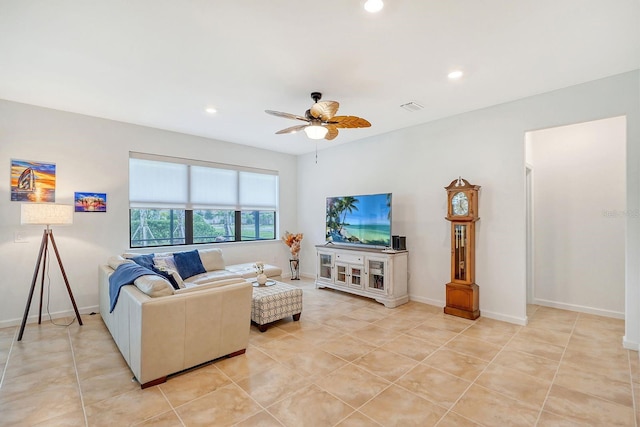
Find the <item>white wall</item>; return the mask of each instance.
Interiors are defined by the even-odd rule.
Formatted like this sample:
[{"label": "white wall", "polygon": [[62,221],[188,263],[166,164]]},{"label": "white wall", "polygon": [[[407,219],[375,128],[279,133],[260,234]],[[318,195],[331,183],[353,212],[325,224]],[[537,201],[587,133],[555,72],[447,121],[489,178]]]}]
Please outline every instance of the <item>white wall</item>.
[{"label": "white wall", "polygon": [[[102,214],[76,214],[74,227],[56,229],[56,235],[79,307],[91,308],[97,305],[96,266],[112,254],[126,250],[128,241],[127,202],[127,159],[129,150],[204,159],[281,170],[280,229],[303,233],[301,270],[304,275],[315,277],[315,245],[324,243],[324,205],[326,195],[373,192],[394,193],[394,233],[408,236],[410,295],[415,300],[444,306],[444,285],[449,281],[449,224],[445,219],[446,195],[443,187],[459,175],[480,186],[480,220],[477,226],[477,282],[480,287],[480,308],[483,315],[517,323],[526,323],[524,132],[617,116],[627,116],[627,212],[640,210],[640,73],[636,71],[588,83],[322,150],[322,145],[315,165],[315,154],[293,157],[232,144],[2,101],[0,101],[0,161],[6,165],[5,180],[0,180],[0,267],[5,275],[0,285],[0,327],[21,319],[42,230],[29,228],[30,243],[13,243],[13,231],[28,229],[19,225],[19,203],[9,202],[9,163],[11,158],[56,162],[58,167],[58,202],[71,202],[73,191],[101,191],[109,194],[109,212]],[[634,348],[640,340],[640,231],[638,217],[626,217],[625,344]],[[287,247],[277,241],[264,244],[223,246],[229,262],[258,256],[288,268]],[[52,312],[71,308],[62,288],[53,288]]]},{"label": "white wall", "polygon": [[625,236],[626,176],[626,121],[624,116],[532,132],[528,134],[535,174],[534,183],[534,238],[535,244],[534,267],[534,303],[619,318],[624,318]]},{"label": "white wall", "polygon": [[[97,311],[97,267],[111,255],[121,253],[128,249],[129,240],[128,211],[128,164],[129,150],[276,170],[280,172],[280,208],[279,223],[282,229],[296,229],[297,169],[296,158],[292,156],[229,143],[52,110],[0,100],[0,157],[4,178],[0,180],[0,269],[4,278],[0,282],[0,327],[19,324],[22,317],[42,234],[42,227],[20,226],[20,202],[10,202],[10,159],[43,161],[56,163],[57,178],[56,203],[72,203],[75,191],[107,192],[108,209],[107,213],[75,213],[73,227],[59,227],[54,229],[55,238],[78,306],[82,312]],[[280,240],[267,242],[221,244],[227,263],[261,260],[279,265],[288,272],[288,249]],[[51,264],[51,297],[50,312],[57,313],[72,310],[55,258]],[[20,231],[27,237],[28,243],[14,243],[15,231]],[[32,319],[38,310],[38,301],[35,297],[31,307]]]},{"label": "white wall", "polygon": [[[298,157],[299,176],[298,223],[306,234],[302,251],[302,273],[314,276],[315,244],[323,244],[324,200],[327,195],[373,192],[393,192],[393,233],[407,236],[409,255],[409,286],[411,299],[444,307],[445,285],[449,279],[449,224],[444,218],[446,211],[446,194],[443,188],[459,175],[473,183],[481,186],[479,201],[480,220],[477,226],[477,283],[480,287],[480,308],[482,315],[522,324],[526,322],[525,201],[525,165],[524,138],[527,131],[623,115],[627,115],[627,209],[639,209],[640,107],[639,72],[632,72],[440,120],[320,151],[316,165],[313,154]],[[637,262],[626,262],[627,341],[637,343],[639,320],[638,290],[640,286]],[[636,219],[627,218],[627,259],[640,260],[640,228]]]}]

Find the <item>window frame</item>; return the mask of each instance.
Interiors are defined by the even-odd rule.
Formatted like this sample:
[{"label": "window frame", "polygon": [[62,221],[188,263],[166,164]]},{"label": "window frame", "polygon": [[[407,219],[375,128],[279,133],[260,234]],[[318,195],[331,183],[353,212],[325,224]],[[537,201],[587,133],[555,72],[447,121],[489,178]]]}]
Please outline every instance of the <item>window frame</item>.
[{"label": "window frame", "polygon": [[[279,175],[277,171],[261,169],[181,158],[134,152],[129,152],[129,245],[131,249],[159,247],[251,242],[277,239],[279,204]],[[131,200],[132,189],[135,184],[131,182],[133,159],[165,163],[176,163],[186,166],[186,202],[156,202]],[[134,241],[140,241],[140,239],[133,239],[133,216],[136,209],[161,210],[184,210],[184,239],[184,243],[133,246]],[[192,202],[193,191],[191,179],[192,175],[192,167],[232,170],[236,172],[235,189],[236,201],[231,205],[227,203],[196,203]],[[227,240],[211,242],[194,242],[194,212],[199,210],[220,211],[229,211],[234,213],[234,240]],[[243,173],[273,176],[273,194],[268,195],[268,203],[240,203],[241,198],[247,199],[247,188],[243,189],[241,185]],[[256,212],[258,217],[263,213],[273,214],[273,236],[269,238],[261,238],[259,234],[259,222],[254,239],[243,239],[242,232],[242,216],[248,212]],[[140,194],[140,189],[136,188],[137,193]],[[169,238],[156,240],[165,240],[173,238]],[[199,194],[201,197],[201,186]],[[184,195],[178,193],[179,197]]]}]

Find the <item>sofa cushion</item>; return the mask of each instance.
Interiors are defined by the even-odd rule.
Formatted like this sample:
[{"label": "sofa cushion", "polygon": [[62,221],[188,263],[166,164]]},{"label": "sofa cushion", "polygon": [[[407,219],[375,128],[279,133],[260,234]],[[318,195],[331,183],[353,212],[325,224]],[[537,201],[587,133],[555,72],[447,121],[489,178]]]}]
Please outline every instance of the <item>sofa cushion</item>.
[{"label": "sofa cushion", "polygon": [[174,293],[178,294],[182,294],[191,292],[200,291],[205,289],[221,287],[226,285],[246,282],[246,280],[241,278],[231,278],[227,279],[219,280],[200,285],[188,284],[186,288],[178,290]]},{"label": "sofa cushion", "polygon": [[235,279],[243,277],[238,274],[231,272],[227,270],[216,270],[214,271],[209,271],[196,275],[184,280],[185,287],[188,287],[196,285],[204,285],[209,283],[226,279]]},{"label": "sofa cushion", "polygon": [[173,286],[163,277],[155,275],[143,275],[134,280],[134,285],[141,291],[151,297],[158,297],[172,295],[174,292]]},{"label": "sofa cushion", "polygon": [[176,252],[173,256],[178,272],[183,279],[183,280],[196,275],[207,272],[203,265],[197,250],[191,250],[193,251]]},{"label": "sofa cushion", "polygon": [[[257,276],[257,272],[254,266],[254,263],[246,263],[244,264],[239,264],[227,266],[226,270],[239,275],[244,278],[254,278]],[[282,269],[274,265],[264,264],[264,274],[268,277],[280,276],[282,273]]]},{"label": "sofa cushion", "polygon": [[225,269],[225,264],[223,256],[221,249],[217,248],[212,248],[210,249],[199,249],[198,252],[203,265],[206,271],[223,270]]}]

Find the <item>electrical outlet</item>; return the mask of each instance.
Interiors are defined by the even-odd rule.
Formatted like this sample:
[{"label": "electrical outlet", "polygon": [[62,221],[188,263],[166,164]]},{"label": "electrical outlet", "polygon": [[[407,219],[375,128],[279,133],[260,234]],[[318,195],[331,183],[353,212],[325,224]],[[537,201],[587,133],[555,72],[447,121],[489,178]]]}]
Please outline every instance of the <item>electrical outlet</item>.
[{"label": "electrical outlet", "polygon": [[15,231],[17,232],[14,232],[14,242],[17,243],[26,243],[27,241],[27,240],[23,232],[19,231]]}]

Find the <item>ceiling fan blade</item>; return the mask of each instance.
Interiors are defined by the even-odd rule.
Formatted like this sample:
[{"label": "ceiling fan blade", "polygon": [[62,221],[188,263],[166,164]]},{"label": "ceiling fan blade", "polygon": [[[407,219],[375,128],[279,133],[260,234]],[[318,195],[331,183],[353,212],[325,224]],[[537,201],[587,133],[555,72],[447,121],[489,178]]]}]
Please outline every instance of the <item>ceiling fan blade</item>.
[{"label": "ceiling fan blade", "polygon": [[266,113],[272,115],[280,117],[298,120],[308,122],[308,119],[304,117],[288,113],[281,112],[270,110],[265,110]]},{"label": "ceiling fan blade", "polygon": [[328,129],[328,133],[326,135],[324,139],[328,140],[332,140],[337,137],[339,132],[335,125],[327,125],[326,128]]},{"label": "ceiling fan blade", "polygon": [[315,118],[318,118],[325,121],[332,119],[337,112],[339,107],[339,103],[335,101],[321,101],[314,104],[313,105],[310,110],[310,114]]},{"label": "ceiling fan blade", "polygon": [[339,128],[359,128],[370,127],[371,123],[364,119],[359,117],[353,116],[334,116],[328,123],[333,125]]},{"label": "ceiling fan blade", "polygon": [[298,132],[302,130],[309,125],[296,125],[276,132],[276,134],[289,134]]}]

